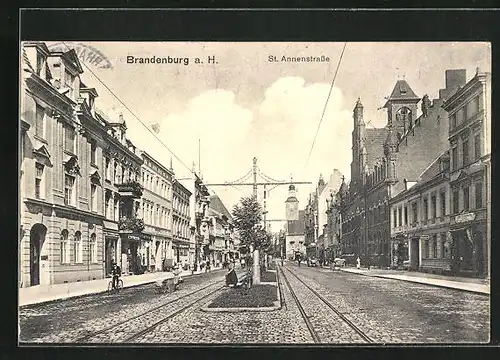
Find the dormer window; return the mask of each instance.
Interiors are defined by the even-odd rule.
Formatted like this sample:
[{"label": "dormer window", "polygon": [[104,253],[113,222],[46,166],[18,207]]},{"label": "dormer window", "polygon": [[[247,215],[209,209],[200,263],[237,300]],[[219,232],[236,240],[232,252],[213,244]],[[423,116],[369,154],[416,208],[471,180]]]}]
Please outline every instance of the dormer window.
[{"label": "dormer window", "polygon": [[43,79],[45,79],[46,75],[45,66],[46,68],[46,59],[44,55],[38,52],[37,54],[37,58],[36,73]]},{"label": "dormer window", "polygon": [[74,98],[74,82],[75,78],[70,72],[66,71],[65,70],[64,83],[65,87],[70,89],[69,94],[69,96],[70,98]]}]

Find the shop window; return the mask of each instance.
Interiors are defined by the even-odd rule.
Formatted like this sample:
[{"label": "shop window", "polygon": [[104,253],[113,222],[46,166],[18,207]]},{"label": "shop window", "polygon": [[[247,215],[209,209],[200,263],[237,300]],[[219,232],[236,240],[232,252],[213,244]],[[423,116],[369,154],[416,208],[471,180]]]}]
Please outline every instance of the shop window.
[{"label": "shop window", "polygon": [[475,185],[475,205],[476,209],[482,208],[483,207],[482,192],[482,186],[483,188],[482,182],[476,182]]},{"label": "shop window", "polygon": [[464,210],[469,210],[469,188],[468,186],[463,188],[463,205]]},{"label": "shop window", "polygon": [[437,234],[434,234],[432,238],[432,256],[433,258],[437,258],[438,256],[437,250],[438,248],[438,243]]}]

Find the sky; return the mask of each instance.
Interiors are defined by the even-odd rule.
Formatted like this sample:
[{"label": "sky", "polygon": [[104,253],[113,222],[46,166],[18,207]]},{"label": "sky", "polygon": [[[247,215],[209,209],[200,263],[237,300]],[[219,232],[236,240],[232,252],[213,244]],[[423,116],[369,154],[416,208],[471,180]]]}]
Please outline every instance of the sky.
[{"label": "sky", "polygon": [[[267,43],[181,42],[78,42],[66,42],[67,47],[97,49],[107,60],[97,65],[88,59],[89,51],[81,57],[85,71],[81,76],[87,87],[95,87],[99,95],[95,105],[114,119],[122,112],[128,128],[127,137],[138,147],[146,151],[168,168],[171,157],[176,178],[187,177],[195,162],[196,172],[200,167],[205,184],[236,181],[250,171],[253,157],[257,157],[259,171],[276,180],[310,181],[314,184],[296,186],[301,209],[305,207],[309,193],[314,191],[320,173],[326,180],[336,168],[349,178],[351,154],[352,111],[359,97],[364,107],[364,119],[368,126],[383,127],[387,121],[386,111],[380,108],[398,80],[404,78],[419,97],[428,94],[431,99],[437,98],[439,89],[445,88],[445,69],[467,69],[467,81],[475,74],[477,66],[483,71],[491,71],[491,48],[489,43],[458,42],[454,43],[347,43],[339,66],[339,61],[344,43],[289,43],[271,42]],[[284,219],[288,186],[277,186],[270,192],[267,201],[268,219]],[[251,195],[252,186],[235,187],[208,187],[220,197],[230,212],[239,197]],[[127,56],[142,57],[189,57],[189,64],[127,64]],[[270,54],[280,60],[282,56],[329,56],[329,62],[269,62]],[[150,132],[152,124],[158,124],[161,143]],[[308,157],[326,103],[326,108],[312,152]],[[277,231],[282,227],[282,223],[273,221],[272,230]],[[338,72],[328,102],[328,95],[338,65]],[[215,57],[216,63],[208,63],[208,56]],[[195,64],[196,56],[202,60],[202,64]],[[55,42],[47,42],[48,47],[57,46]],[[182,161],[173,157],[165,145]],[[201,155],[198,162],[198,145]]]}]

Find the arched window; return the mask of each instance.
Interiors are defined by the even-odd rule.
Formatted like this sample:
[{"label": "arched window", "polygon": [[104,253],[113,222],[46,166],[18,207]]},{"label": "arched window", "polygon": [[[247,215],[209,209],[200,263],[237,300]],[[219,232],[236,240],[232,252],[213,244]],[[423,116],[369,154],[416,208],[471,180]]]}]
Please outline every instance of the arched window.
[{"label": "arched window", "polygon": [[401,107],[397,112],[396,119],[397,117],[398,125],[403,127],[405,132],[410,129],[413,125],[412,117],[412,113],[410,109],[406,107]]},{"label": "arched window", "polygon": [[82,261],[82,248],[83,250],[82,236],[80,231],[76,231],[74,238],[73,255],[73,259],[75,263],[81,263]]},{"label": "arched window", "polygon": [[60,246],[60,262],[63,263],[69,263],[69,249],[68,236],[68,232],[65,228],[61,233]]},{"label": "arched window", "polygon": [[97,253],[96,234],[94,233],[92,233],[90,237],[89,248],[89,259],[90,263],[96,263],[97,261]]}]

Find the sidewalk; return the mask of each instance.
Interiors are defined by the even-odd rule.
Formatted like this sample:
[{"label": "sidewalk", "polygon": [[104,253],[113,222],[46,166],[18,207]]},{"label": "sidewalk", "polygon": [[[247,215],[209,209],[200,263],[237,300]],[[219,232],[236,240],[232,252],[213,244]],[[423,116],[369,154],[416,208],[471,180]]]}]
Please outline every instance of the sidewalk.
[{"label": "sidewalk", "polygon": [[367,269],[363,268],[359,269],[355,268],[347,267],[345,268],[341,268],[341,271],[362,275],[374,277],[392,279],[416,283],[459,290],[488,295],[490,295],[490,285],[486,280],[482,279],[458,277],[447,276],[417,272],[398,270]]},{"label": "sidewalk", "polygon": [[[48,285],[41,285],[22,288],[19,289],[18,304],[19,307],[75,297],[86,295],[99,293],[107,291],[108,285],[111,278],[79,282]],[[167,272],[156,272],[137,275],[122,276],[123,283],[123,287],[126,288],[152,283],[166,277]],[[197,275],[205,273],[205,271],[197,271],[193,273],[191,270],[181,272],[180,276],[185,279]],[[220,269],[214,269],[213,271],[220,271]]]}]

